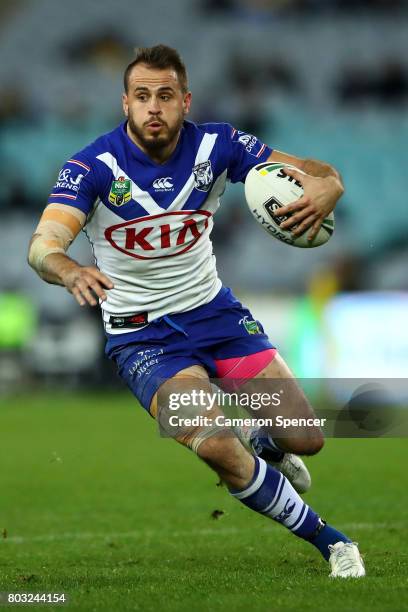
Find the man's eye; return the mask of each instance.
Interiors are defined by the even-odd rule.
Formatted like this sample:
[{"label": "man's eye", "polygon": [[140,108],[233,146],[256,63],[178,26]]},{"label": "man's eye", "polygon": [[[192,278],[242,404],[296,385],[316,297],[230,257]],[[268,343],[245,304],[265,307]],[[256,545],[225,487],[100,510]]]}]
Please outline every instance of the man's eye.
[{"label": "man's eye", "polygon": [[171,98],[170,97],[169,95],[162,95],[161,98],[162,100],[167,101]]},{"label": "man's eye", "polygon": [[138,100],[144,102],[142,101],[146,101],[147,97],[146,95],[138,95],[137,98]]}]

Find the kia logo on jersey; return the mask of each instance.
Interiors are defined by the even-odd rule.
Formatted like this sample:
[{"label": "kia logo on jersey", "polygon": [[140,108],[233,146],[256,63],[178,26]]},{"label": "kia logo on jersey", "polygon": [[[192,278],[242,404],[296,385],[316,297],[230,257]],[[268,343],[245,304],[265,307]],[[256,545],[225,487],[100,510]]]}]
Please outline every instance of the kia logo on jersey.
[{"label": "kia logo on jersey", "polygon": [[179,255],[191,249],[201,237],[207,228],[209,219],[212,215],[209,211],[201,210],[197,211],[176,211],[134,219],[105,229],[105,238],[114,248],[129,256],[139,259],[155,259]]}]

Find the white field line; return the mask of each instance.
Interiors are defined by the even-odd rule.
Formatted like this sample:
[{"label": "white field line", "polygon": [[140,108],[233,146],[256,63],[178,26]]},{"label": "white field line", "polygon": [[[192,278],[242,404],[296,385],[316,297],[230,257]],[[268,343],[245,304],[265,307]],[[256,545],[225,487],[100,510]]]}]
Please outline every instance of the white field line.
[{"label": "white field line", "polygon": [[[186,537],[190,538],[212,536],[226,536],[239,535],[243,530],[233,527],[230,528],[222,527],[220,528],[210,528],[194,530],[171,531],[155,530],[147,530],[123,532],[71,532],[48,534],[32,536],[11,536],[0,539],[0,543],[21,544],[36,542],[50,542],[68,540],[84,540],[103,539],[107,540],[126,539],[138,539],[161,538],[166,540]],[[364,523],[350,523],[342,524],[340,527],[346,531],[361,531],[375,529],[385,529],[391,527],[395,529],[402,529],[406,527],[405,523],[371,523],[368,522]],[[267,529],[260,529],[257,533],[267,531]]]}]

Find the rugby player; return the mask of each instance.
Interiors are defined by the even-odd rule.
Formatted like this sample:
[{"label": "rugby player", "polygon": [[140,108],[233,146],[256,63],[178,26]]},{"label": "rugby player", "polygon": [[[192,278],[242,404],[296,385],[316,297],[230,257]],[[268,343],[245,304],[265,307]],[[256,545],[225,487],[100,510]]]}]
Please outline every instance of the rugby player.
[{"label": "rugby player", "polygon": [[[44,281],[66,287],[81,306],[100,304],[107,339],[106,353],[116,363],[119,373],[142,405],[159,422],[162,431],[171,433],[169,405],[170,392],[212,391],[210,377],[216,377],[221,385],[249,395],[260,387],[272,390],[271,382],[286,380],[285,418],[313,420],[314,412],[283,359],[263,331],[262,326],[218,279],[210,238],[214,216],[227,181],[242,182],[253,165],[267,161],[290,163],[305,173],[286,171],[305,188],[303,197],[280,210],[282,215],[292,214],[283,227],[293,227],[295,235],[307,231],[312,240],[325,217],[333,210],[344,189],[338,172],[330,165],[273,150],[251,135],[245,134],[226,123],[195,124],[186,120],[192,98],[183,61],[175,50],[163,45],[140,49],[124,73],[123,108],[126,122],[76,153],[64,164],[30,243],[28,261]],[[288,427],[278,438],[272,429],[264,432],[252,427],[244,433],[246,445],[229,429],[212,424],[180,427],[174,437],[214,469],[237,500],[288,528],[294,534],[315,546],[331,566],[331,577],[360,577],[366,573],[356,543],[321,519],[299,496],[310,487],[310,476],[299,455],[313,455],[323,447],[323,437],[319,426],[306,427],[299,437],[297,429]],[[94,252],[96,266],[82,266],[65,253],[81,229],[85,231]],[[220,415],[220,406],[184,406],[179,416]],[[271,405],[263,416],[275,417],[278,409]]]}]

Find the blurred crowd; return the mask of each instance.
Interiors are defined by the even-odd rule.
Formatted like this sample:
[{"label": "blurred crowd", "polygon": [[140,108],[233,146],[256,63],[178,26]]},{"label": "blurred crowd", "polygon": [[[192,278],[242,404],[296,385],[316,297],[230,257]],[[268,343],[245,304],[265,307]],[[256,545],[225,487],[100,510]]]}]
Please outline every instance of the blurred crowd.
[{"label": "blurred crowd", "polygon": [[344,13],[349,14],[357,11],[372,12],[387,12],[401,10],[406,10],[408,6],[407,0],[203,0],[202,5],[204,12],[236,14],[247,17],[250,15],[264,17],[271,13],[278,12],[286,14],[309,14],[315,17],[316,11],[324,11],[332,13]]},{"label": "blurred crowd", "polygon": [[[408,130],[408,58],[405,51],[408,20],[408,0],[179,0],[173,3],[155,0],[142,7],[131,0],[71,0],[70,4],[57,0],[2,0],[0,7],[0,51],[4,59],[0,67],[0,166],[2,174],[0,194],[0,256],[8,263],[0,279],[0,296],[28,293],[38,316],[29,320],[62,321],[75,316],[72,299],[59,289],[44,287],[25,264],[26,245],[62,162],[100,134],[122,122],[121,101],[123,68],[132,60],[134,46],[167,43],[179,49],[187,65],[194,97],[191,119],[199,122],[227,121],[280,149],[303,157],[311,156],[332,162],[343,174],[348,191],[336,214],[336,233],[323,252],[311,250],[301,259],[309,268],[300,267],[298,253],[264,235],[245,209],[242,190],[233,185],[225,194],[212,235],[223,281],[242,291],[299,293],[334,276],[336,290],[408,289],[404,260],[407,249],[408,222],[404,197]],[[93,259],[84,241],[78,241],[73,253],[84,263]],[[271,265],[259,265],[260,253],[267,253]],[[285,268],[273,264],[284,258]],[[241,255],[238,267],[235,255],[238,248]]]}]

